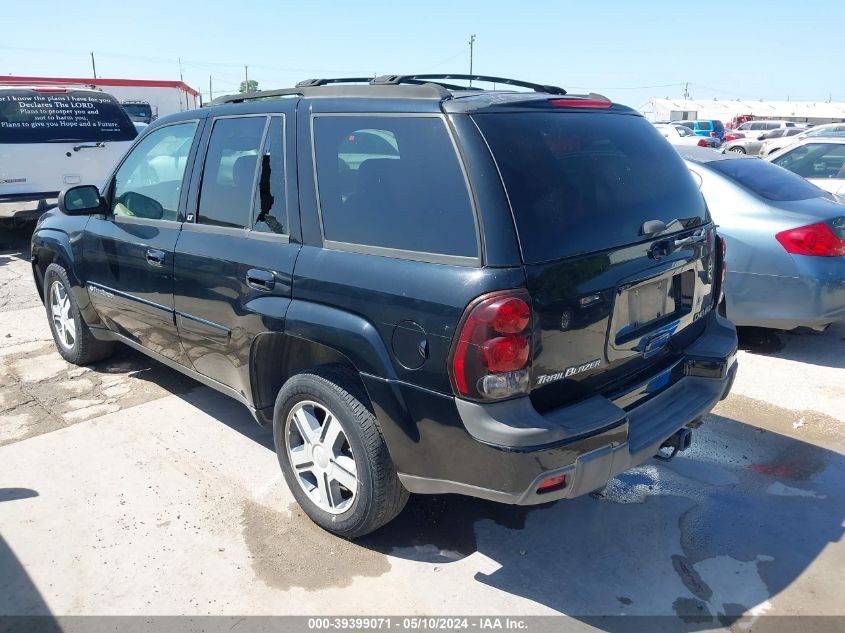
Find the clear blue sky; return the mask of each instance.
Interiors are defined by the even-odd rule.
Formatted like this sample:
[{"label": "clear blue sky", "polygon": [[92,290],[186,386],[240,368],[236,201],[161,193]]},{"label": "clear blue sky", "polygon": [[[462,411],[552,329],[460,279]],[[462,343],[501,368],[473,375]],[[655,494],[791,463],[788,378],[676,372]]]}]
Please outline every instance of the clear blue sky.
[{"label": "clear blue sky", "polygon": [[574,91],[600,91],[615,100],[637,107],[653,96],[681,97],[683,83],[689,81],[692,98],[742,98],[844,100],[845,0],[732,0],[713,0],[696,3],[662,0],[560,0],[387,2],[380,0],[287,2],[151,0],[107,3],[103,2],[42,0],[15,3],[4,11],[0,55],[0,74],[47,76],[91,76],[90,50],[95,52],[98,77],[178,80],[180,56],[184,80],[207,96],[210,74],[215,94],[236,91],[248,63],[250,76],[264,89],[286,86],[306,77],[421,72],[468,72],[470,34],[476,34],[474,72],[514,77],[559,85]]}]

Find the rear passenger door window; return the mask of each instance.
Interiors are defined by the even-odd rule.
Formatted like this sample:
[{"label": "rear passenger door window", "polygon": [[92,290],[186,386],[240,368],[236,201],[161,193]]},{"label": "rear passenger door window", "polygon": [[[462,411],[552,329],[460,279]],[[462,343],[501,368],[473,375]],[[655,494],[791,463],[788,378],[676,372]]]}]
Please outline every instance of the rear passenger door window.
[{"label": "rear passenger door window", "polygon": [[267,123],[267,116],[221,118],[216,120],[211,132],[203,171],[197,215],[197,223],[221,227],[246,228],[251,226],[252,209],[259,152]]},{"label": "rear passenger door window", "polygon": [[284,118],[277,116],[271,119],[262,154],[254,202],[255,215],[253,230],[260,232],[289,235],[286,199],[286,189],[284,143]]},{"label": "rear passenger door window", "polygon": [[479,251],[475,215],[462,166],[444,120],[439,116],[396,116],[382,115],[350,116],[316,115],[313,122],[316,175],[323,234],[327,246],[425,260],[438,260],[453,257],[478,259]]}]

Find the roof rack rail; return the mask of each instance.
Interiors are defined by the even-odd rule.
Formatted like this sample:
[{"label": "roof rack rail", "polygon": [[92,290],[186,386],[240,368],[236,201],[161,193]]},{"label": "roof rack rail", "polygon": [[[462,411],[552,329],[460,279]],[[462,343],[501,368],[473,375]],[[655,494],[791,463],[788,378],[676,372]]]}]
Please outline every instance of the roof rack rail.
[{"label": "roof rack rail", "polygon": [[278,89],[245,93],[226,95],[216,98],[207,104],[207,106],[213,106],[231,103],[238,103],[246,101],[283,96],[298,95],[303,95],[303,90],[296,88],[287,88],[283,89]]},{"label": "roof rack rail", "polygon": [[338,83],[369,83],[373,79],[370,77],[355,77],[353,78],[330,78],[308,79],[300,81],[296,84],[296,88],[323,86]]},{"label": "roof rack rail", "polygon": [[473,74],[418,74],[416,75],[384,75],[373,79],[369,82],[374,85],[396,85],[406,83],[438,83],[447,88],[466,90],[467,86],[457,86],[450,84],[443,84],[434,80],[442,79],[451,80],[483,81],[528,88],[536,92],[564,95],[568,93],[563,88],[551,85],[543,85],[515,79]]}]

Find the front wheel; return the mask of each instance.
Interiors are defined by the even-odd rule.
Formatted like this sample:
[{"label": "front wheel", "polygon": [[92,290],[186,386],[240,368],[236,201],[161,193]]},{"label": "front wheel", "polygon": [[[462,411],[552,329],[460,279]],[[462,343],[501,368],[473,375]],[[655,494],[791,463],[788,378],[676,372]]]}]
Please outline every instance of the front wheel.
[{"label": "front wheel", "polygon": [[280,465],[290,490],[306,514],[322,528],[345,538],[354,538],[368,534],[392,520],[401,512],[409,496],[399,480],[374,415],[367,405],[368,399],[352,373],[340,368],[330,367],[295,376],[284,385],[277,398],[274,414],[274,442]]},{"label": "front wheel", "polygon": [[79,365],[84,365],[106,358],[112,354],[114,343],[96,340],[81,315],[77,303],[73,295],[66,270],[58,264],[53,263],[48,266],[44,278],[45,305],[50,326],[57,349],[62,357],[68,362]]},{"label": "front wheel", "polygon": [[735,153],[745,154],[747,152],[740,146],[735,146],[731,148],[728,150]]}]

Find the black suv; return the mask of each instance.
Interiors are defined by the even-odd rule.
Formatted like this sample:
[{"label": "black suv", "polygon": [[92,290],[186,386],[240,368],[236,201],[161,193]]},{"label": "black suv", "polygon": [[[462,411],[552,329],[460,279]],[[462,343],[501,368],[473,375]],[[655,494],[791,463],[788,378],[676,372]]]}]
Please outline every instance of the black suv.
[{"label": "black suv", "polygon": [[32,266],[60,354],[78,365],[105,358],[120,341],[244,403],[262,425],[272,425],[278,457],[289,487],[307,514],[323,528],[347,537],[364,535],[396,517],[411,493],[458,493],[514,504],[533,504],[585,494],[668,447],[672,455],[688,446],[690,430],[729,390],[735,373],[736,332],[718,311],[724,274],[724,248],[695,183],[677,153],[640,114],[596,95],[574,96],[559,88],[491,77],[471,77],[529,90],[480,90],[450,83],[468,76],[420,75],[302,82],[294,88],[218,99],[209,107],[159,119],[140,136],[101,190],[85,185],[63,191],[58,211],[44,216],[32,238]]}]

